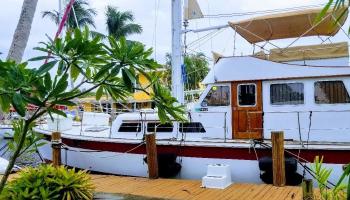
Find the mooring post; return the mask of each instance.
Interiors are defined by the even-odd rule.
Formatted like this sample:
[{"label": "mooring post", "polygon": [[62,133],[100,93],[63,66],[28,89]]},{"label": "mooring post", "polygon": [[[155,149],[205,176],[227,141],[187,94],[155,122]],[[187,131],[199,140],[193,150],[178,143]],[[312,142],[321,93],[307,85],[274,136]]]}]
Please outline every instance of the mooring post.
[{"label": "mooring post", "polygon": [[159,177],[158,172],[158,168],[157,151],[156,142],[155,133],[145,134],[146,146],[147,158],[148,170],[149,178],[152,179],[156,179]]},{"label": "mooring post", "polygon": [[61,165],[61,147],[62,143],[61,138],[61,133],[59,132],[53,132],[51,136],[52,155],[52,162],[53,166],[57,167]]},{"label": "mooring post", "polygon": [[302,184],[303,200],[313,200],[314,198],[313,187],[313,183],[312,179],[306,179],[304,180],[303,180]]},{"label": "mooring post", "polygon": [[275,132],[271,132],[272,146],[272,151],[273,171],[273,185],[276,186],[280,187],[285,186],[286,179],[285,178],[285,168],[284,149],[284,135],[283,131],[277,131]]}]

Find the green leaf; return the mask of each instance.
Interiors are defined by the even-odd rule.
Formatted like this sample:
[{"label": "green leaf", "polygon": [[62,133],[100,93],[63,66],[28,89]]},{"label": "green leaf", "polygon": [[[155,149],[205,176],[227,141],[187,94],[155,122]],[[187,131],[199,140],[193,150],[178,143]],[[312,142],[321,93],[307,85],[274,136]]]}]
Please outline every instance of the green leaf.
[{"label": "green leaf", "polygon": [[45,106],[44,102],[41,101],[37,98],[24,95],[23,96],[22,95],[23,99],[27,101],[28,103],[33,104],[37,106],[41,106],[41,107]]},{"label": "green leaf", "polygon": [[24,117],[26,112],[26,109],[22,95],[18,93],[15,93],[12,100],[12,104],[16,111],[20,116]]},{"label": "green leaf", "polygon": [[57,84],[50,94],[50,96],[54,96],[58,95],[66,90],[68,86],[68,80],[67,82],[68,76],[68,74],[64,74],[58,82]]},{"label": "green leaf", "polygon": [[73,64],[74,65],[71,65],[70,71],[70,75],[73,81],[75,81],[78,77],[80,73],[80,70],[78,68],[78,66],[77,66]]},{"label": "green leaf", "polygon": [[76,106],[76,103],[69,101],[63,100],[60,100],[52,102],[54,104],[59,105],[72,106]]},{"label": "green leaf", "polygon": [[96,99],[98,102],[101,98],[103,94],[104,90],[103,86],[100,86],[96,92]]},{"label": "green leaf", "polygon": [[28,60],[29,61],[36,61],[48,59],[53,58],[52,56],[37,56],[39,57],[35,57]]},{"label": "green leaf", "polygon": [[44,82],[46,90],[49,91],[51,90],[52,86],[52,82],[51,78],[50,73],[46,73],[44,78]]},{"label": "green leaf", "polygon": [[65,113],[62,111],[57,109],[51,108],[47,109],[51,112],[64,117],[67,117],[66,113]]},{"label": "green leaf", "polygon": [[46,73],[52,69],[58,61],[56,60],[52,61],[51,61],[44,64],[37,70],[38,75],[42,75],[42,74]]}]

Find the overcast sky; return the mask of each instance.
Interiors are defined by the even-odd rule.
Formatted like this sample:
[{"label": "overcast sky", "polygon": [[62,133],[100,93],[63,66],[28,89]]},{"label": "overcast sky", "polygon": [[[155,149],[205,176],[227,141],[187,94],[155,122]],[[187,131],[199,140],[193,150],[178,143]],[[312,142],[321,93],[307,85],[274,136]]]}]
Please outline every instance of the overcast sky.
[{"label": "overcast sky", "polygon": [[[129,39],[141,41],[149,47],[153,47],[156,51],[154,56],[160,63],[164,62],[165,53],[170,52],[171,44],[171,0],[90,0],[91,7],[96,9],[98,13],[95,19],[97,27],[97,31],[106,33],[105,18],[105,9],[107,5],[115,6],[124,11],[128,10],[133,12],[135,17],[135,22],[143,26],[143,34],[130,36]],[[328,0],[295,0],[291,1],[283,0],[198,0],[204,15],[215,14],[245,12],[286,8],[298,6],[316,5],[326,3]],[[38,55],[38,52],[34,51],[33,47],[38,46],[38,42],[46,40],[45,34],[53,36],[57,29],[54,23],[48,19],[41,19],[42,11],[58,9],[58,0],[39,0],[28,44],[25,52],[24,59],[25,60]],[[4,53],[0,57],[5,58],[8,52],[12,38],[20,13],[23,0],[1,0],[0,13],[0,52]],[[225,55],[232,55],[233,51],[233,30],[229,28],[219,33],[216,37],[208,40],[201,45],[190,46],[192,50],[204,52],[209,57],[211,57],[211,51],[215,51]],[[239,20],[243,18],[247,18],[252,16],[246,16],[241,18],[233,17],[214,19],[201,19],[190,21],[190,28],[198,28],[225,24],[229,21]],[[241,37],[236,37],[237,47],[236,54],[248,54],[252,52],[252,47],[245,41]],[[199,38],[208,33],[202,33],[198,34],[188,34],[188,43]],[[348,41],[344,34],[340,33],[331,40],[335,41]],[[303,40],[298,44],[313,43],[319,43],[320,39],[309,39]],[[278,41],[277,43],[283,47],[289,41]],[[349,24],[348,21],[345,25],[347,30]],[[158,16],[156,21],[155,15]]]}]

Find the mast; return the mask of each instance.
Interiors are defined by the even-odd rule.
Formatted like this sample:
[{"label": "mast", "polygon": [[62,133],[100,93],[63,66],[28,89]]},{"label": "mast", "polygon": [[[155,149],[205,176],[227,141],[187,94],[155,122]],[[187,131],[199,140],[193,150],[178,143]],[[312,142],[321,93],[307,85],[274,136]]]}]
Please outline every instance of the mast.
[{"label": "mast", "polygon": [[172,94],[177,100],[180,104],[184,104],[184,87],[182,79],[182,65],[184,62],[182,50],[182,0],[172,0],[172,50],[171,57],[172,77],[171,75],[172,81]]}]

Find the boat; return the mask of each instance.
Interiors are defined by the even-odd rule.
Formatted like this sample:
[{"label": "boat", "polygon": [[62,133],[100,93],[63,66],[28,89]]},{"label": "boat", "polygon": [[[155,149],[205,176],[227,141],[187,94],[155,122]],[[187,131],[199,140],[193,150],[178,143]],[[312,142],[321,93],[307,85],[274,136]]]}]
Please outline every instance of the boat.
[{"label": "boat", "polygon": [[[343,166],[350,162],[350,125],[347,121],[350,117],[350,68],[348,64],[348,43],[333,43],[314,45],[271,49],[269,56],[260,51],[250,56],[241,56],[219,57],[203,82],[206,86],[197,103],[188,105],[187,122],[160,123],[156,110],[151,109],[119,114],[110,126],[110,114],[84,112],[80,122],[73,122],[71,118],[54,117],[54,122],[47,118],[47,123],[38,125],[34,130],[47,140],[47,144],[39,148],[40,155],[48,161],[51,160],[51,134],[57,131],[61,132],[63,146],[61,152],[63,165],[105,173],[132,176],[147,176],[146,152],[144,139],[146,134],[155,132],[160,170],[167,172],[163,176],[191,179],[199,179],[206,175],[207,166],[211,164],[229,165],[233,182],[251,182],[260,183],[272,174],[267,173],[271,160],[271,131],[284,131],[286,155],[287,159],[291,159],[288,165],[291,171],[287,171],[287,179],[296,179],[294,176],[312,178],[305,170],[311,165],[316,156],[324,156],[324,165],[333,169],[330,181],[335,181],[343,171]],[[339,31],[342,24],[333,26],[335,16],[331,13],[315,24],[311,22],[321,10],[306,10],[258,17],[238,22],[230,22],[229,25],[250,43],[256,44],[262,41],[270,42],[276,39],[324,35],[333,36]],[[173,83],[173,94],[181,103],[181,85],[176,79]],[[175,28],[173,32],[173,49],[179,49],[179,44],[181,31]],[[174,28],[182,25],[181,15],[175,15],[173,18]],[[181,0],[173,0],[173,14],[181,8]],[[344,15],[338,23],[343,23],[348,15]],[[296,167],[296,162],[303,163]],[[173,74],[179,73],[177,68]],[[175,59],[177,64],[182,62]]]}]

